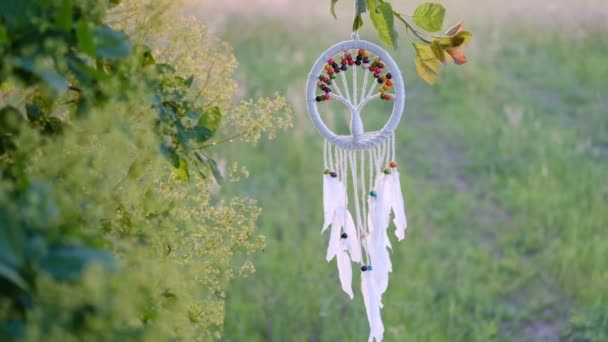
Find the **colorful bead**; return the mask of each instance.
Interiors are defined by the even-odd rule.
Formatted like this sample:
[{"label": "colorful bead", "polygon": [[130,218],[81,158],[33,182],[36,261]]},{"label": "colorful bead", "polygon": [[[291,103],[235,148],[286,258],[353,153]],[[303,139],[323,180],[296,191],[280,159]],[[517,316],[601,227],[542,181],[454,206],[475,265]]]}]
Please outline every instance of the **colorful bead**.
[{"label": "colorful bead", "polygon": [[336,178],[337,177],[337,173],[333,171],[330,173],[330,175],[332,178]]},{"label": "colorful bead", "polygon": [[373,76],[375,78],[379,78],[380,74],[378,73],[374,73]]},{"label": "colorful bead", "polygon": [[390,87],[390,86],[394,85],[393,84],[392,80],[388,79],[386,82],[386,85]]},{"label": "colorful bead", "polygon": [[360,55],[357,55],[356,58],[357,61],[360,61],[364,58]]},{"label": "colorful bead", "polygon": [[315,100],[318,102],[321,102],[322,101],[322,97],[320,96],[316,96]]},{"label": "colorful bead", "polygon": [[353,63],[356,64],[358,66],[360,66],[362,64],[361,60],[357,59],[359,60],[357,60]]},{"label": "colorful bead", "polygon": [[365,50],[363,49],[359,49],[358,51],[358,55],[363,56],[365,54]]},{"label": "colorful bead", "polygon": [[328,61],[328,65],[333,65],[335,61],[334,60],[333,58],[329,58]]},{"label": "colorful bead", "polygon": [[375,64],[380,63],[380,58],[379,57],[375,57],[374,60],[374,62],[377,63]]},{"label": "colorful bead", "polygon": [[341,61],[342,66],[343,65],[346,65],[348,62],[344,57]]},{"label": "colorful bead", "polygon": [[329,80],[325,83],[328,85],[332,85],[333,82],[330,80]]},{"label": "colorful bead", "polygon": [[384,82],[382,78],[378,77],[377,80],[378,83],[382,84]]},{"label": "colorful bead", "polygon": [[330,76],[331,75],[334,73],[334,69],[329,68],[328,70],[327,68],[327,72]]},{"label": "colorful bead", "polygon": [[325,70],[329,71],[331,68],[331,66],[329,65],[325,65],[324,69],[325,67]]},{"label": "colorful bead", "polygon": [[334,69],[338,67],[338,63],[334,62],[330,65],[334,68]]},{"label": "colorful bead", "polygon": [[346,239],[348,237],[347,233],[342,233],[341,236],[342,239]]},{"label": "colorful bead", "polygon": [[375,198],[377,195],[377,193],[373,190],[371,191],[370,192],[370,196]]},{"label": "colorful bead", "polygon": [[339,68],[335,68],[333,69],[334,73],[338,74],[336,73],[340,73],[340,69]]},{"label": "colorful bead", "polygon": [[369,52],[365,51],[363,54],[364,59],[365,58],[368,58],[370,56]]},{"label": "colorful bead", "polygon": [[389,175],[387,174],[391,174],[391,170],[387,168],[383,170],[383,173]]},{"label": "colorful bead", "polygon": [[384,64],[380,62],[378,65],[379,68],[382,69],[384,68]]},{"label": "colorful bead", "polygon": [[324,99],[327,100],[331,99],[330,98],[330,94],[328,93],[327,93],[324,95]]},{"label": "colorful bead", "polygon": [[330,80],[329,79],[327,76],[322,76],[322,81],[326,83]]},{"label": "colorful bead", "polygon": [[362,267],[361,265],[361,271],[364,272],[368,270],[368,266],[367,265],[363,265]]},{"label": "colorful bead", "polygon": [[395,168],[397,167],[397,163],[395,161],[391,161],[389,164],[389,165],[391,168]]},{"label": "colorful bead", "polygon": [[327,175],[331,173],[332,172],[328,169],[325,169],[324,172],[325,175]]},{"label": "colorful bead", "polygon": [[351,66],[356,63],[351,59],[349,60],[348,61],[348,65]]},{"label": "colorful bead", "polygon": [[369,59],[365,57],[362,59],[362,61],[363,63],[368,64],[369,63]]},{"label": "colorful bead", "polygon": [[342,65],[340,69],[343,71],[346,71],[348,69],[346,65]]},{"label": "colorful bead", "polygon": [[329,73],[329,71],[328,70],[328,74],[330,74],[330,79],[332,80],[336,78],[335,74],[333,73],[333,69],[331,69],[331,73]]},{"label": "colorful bead", "polygon": [[372,271],[372,265],[367,265],[367,271]]},{"label": "colorful bead", "polygon": [[392,77],[391,73],[387,73],[386,75],[387,79],[392,79]]}]

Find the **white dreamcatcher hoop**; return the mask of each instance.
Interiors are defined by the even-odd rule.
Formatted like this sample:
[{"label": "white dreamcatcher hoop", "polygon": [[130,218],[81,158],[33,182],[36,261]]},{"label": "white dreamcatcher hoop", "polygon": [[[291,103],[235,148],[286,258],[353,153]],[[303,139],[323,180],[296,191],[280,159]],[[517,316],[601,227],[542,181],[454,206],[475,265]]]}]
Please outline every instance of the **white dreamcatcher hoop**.
[{"label": "white dreamcatcher hoop", "polygon": [[[405,86],[398,66],[388,53],[378,46],[367,41],[359,40],[356,31],[352,40],[341,42],[331,47],[322,54],[312,68],[307,85],[307,104],[309,113],[314,125],[325,139],[323,189],[324,222],[322,232],[331,226],[330,238],[326,258],[328,262],[336,258],[342,290],[352,298],[352,262],[359,263],[361,271],[361,288],[370,327],[369,341],[382,341],[384,329],[381,317],[382,297],[388,286],[388,276],[392,269],[388,248],[392,248],[387,232],[392,211],[398,240],[403,240],[407,224],[399,176],[395,159],[395,142],[394,133],[401,118],[405,103]],[[336,100],[344,104],[350,111],[350,135],[338,135],[328,128],[321,116],[323,101]],[[380,131],[365,132],[361,114],[362,109],[372,100],[394,101],[390,118]],[[358,89],[357,69],[363,69],[362,89]],[[351,174],[353,190],[349,201],[348,179]],[[353,218],[349,209],[349,202],[355,213]],[[350,82],[346,76],[349,72],[353,75]]]},{"label": "white dreamcatcher hoop", "polygon": [[[324,52],[317,60],[312,68],[307,86],[307,100],[308,110],[313,123],[318,130],[329,142],[346,150],[368,149],[374,147],[392,135],[401,119],[405,104],[405,86],[400,70],[390,55],[380,47],[368,41],[360,40],[354,34],[354,39],[336,44]],[[364,106],[369,102],[380,97],[382,93],[373,93],[379,84],[373,80],[368,89],[368,78],[373,75],[369,68],[363,69],[366,74],[358,96],[357,87],[357,68],[352,68],[352,95],[349,91],[348,83],[344,73],[341,73],[343,92],[337,80],[334,88],[338,92],[330,96],[345,104],[351,111],[351,136],[338,135],[329,129],[322,119],[318,107],[319,103],[314,95],[319,85],[320,77],[328,60],[332,59],[341,52],[361,49],[373,53],[381,60],[390,73],[395,90],[393,110],[389,120],[381,130],[376,132],[364,132],[360,113]]]}]

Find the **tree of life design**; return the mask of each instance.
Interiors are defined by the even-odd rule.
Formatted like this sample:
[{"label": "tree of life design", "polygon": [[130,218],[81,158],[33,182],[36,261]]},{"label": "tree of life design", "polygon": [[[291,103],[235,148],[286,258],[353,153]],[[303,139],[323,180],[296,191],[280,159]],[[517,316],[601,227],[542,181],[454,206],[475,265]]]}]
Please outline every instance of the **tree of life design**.
[{"label": "tree of life design", "polygon": [[[308,91],[309,110],[316,127],[327,139],[344,147],[353,149],[372,146],[393,132],[400,118],[404,105],[404,96],[403,81],[394,61],[384,50],[369,42],[353,40],[335,45],[319,58],[313,69],[309,80]],[[323,108],[323,102],[337,100],[344,104],[350,110],[350,136],[339,136],[330,131],[320,117],[318,110]],[[381,131],[375,132],[366,132],[361,117],[361,111],[369,102],[375,100],[394,101],[392,116]],[[357,72],[363,72],[362,80],[358,79]]]}]

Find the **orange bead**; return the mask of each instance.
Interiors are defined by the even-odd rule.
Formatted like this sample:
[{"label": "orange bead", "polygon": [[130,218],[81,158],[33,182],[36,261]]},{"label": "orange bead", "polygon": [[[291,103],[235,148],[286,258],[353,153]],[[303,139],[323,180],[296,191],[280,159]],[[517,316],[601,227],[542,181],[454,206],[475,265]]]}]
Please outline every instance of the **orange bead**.
[{"label": "orange bead", "polygon": [[394,85],[393,84],[392,80],[388,79],[386,82],[386,85],[390,87],[390,86]]},{"label": "orange bead", "polygon": [[329,65],[325,65],[324,69],[325,67],[325,70],[327,70],[331,69],[331,66]]},{"label": "orange bead", "polygon": [[389,164],[389,165],[391,168],[395,168],[397,167],[397,163],[395,161],[391,161]]}]

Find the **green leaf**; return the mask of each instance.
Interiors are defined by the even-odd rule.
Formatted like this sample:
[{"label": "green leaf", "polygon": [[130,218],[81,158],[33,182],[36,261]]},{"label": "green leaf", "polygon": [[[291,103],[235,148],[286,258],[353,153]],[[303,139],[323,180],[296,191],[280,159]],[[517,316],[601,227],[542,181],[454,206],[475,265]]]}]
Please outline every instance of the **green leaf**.
[{"label": "green leaf", "polygon": [[61,0],[59,5],[55,14],[55,21],[59,29],[63,31],[69,31],[72,26],[72,0]]},{"label": "green leaf", "polygon": [[118,59],[126,57],[131,53],[132,47],[131,43],[127,35],[122,32],[113,29],[105,25],[100,25],[93,30],[93,34],[95,43],[96,57],[111,59]]},{"label": "green leaf", "polygon": [[33,103],[29,103],[25,105],[26,109],[26,115],[28,119],[32,122],[35,122],[41,119],[44,115],[43,111],[42,110],[37,104]]},{"label": "green leaf", "polygon": [[140,156],[135,159],[135,160],[131,165],[129,168],[127,176],[131,179],[136,179],[140,177],[146,169],[152,159]]},{"label": "green leaf", "polygon": [[381,3],[379,6],[375,7],[375,0],[368,0],[368,4],[370,17],[381,41],[387,45],[394,48],[398,48],[398,34],[394,26],[394,13],[390,3]]},{"label": "green leaf", "polygon": [[[223,182],[223,178],[217,164],[214,160],[210,158],[206,155],[199,151],[195,152],[198,159],[202,165],[200,166],[210,169],[217,183],[220,184]],[[200,172],[203,179],[207,178],[205,170],[201,169]]]},{"label": "green leaf", "polygon": [[175,173],[178,179],[179,179],[186,182],[189,181],[190,177],[189,173],[188,164],[185,159],[184,159],[180,157],[179,160],[179,166],[176,168],[174,168]]},{"label": "green leaf", "polygon": [[87,21],[79,20],[76,26],[76,33],[78,44],[79,49],[91,57],[95,57],[95,44],[92,32]]},{"label": "green leaf", "polygon": [[337,19],[337,17],[335,11],[335,6],[338,0],[331,0],[330,12],[335,19]]},{"label": "green leaf", "polygon": [[432,32],[436,32],[442,29],[445,16],[445,9],[442,5],[435,3],[424,3],[418,7],[415,11],[413,15],[413,19],[416,25],[421,28],[427,31]]},{"label": "green leaf", "polygon": [[219,107],[215,106],[208,110],[200,117],[198,122],[198,126],[207,128],[212,134],[218,129],[221,119],[221,112]]},{"label": "green leaf", "polygon": [[423,78],[428,84],[433,85],[438,81],[440,72],[441,65],[439,61],[436,57],[434,52],[430,45],[421,43],[413,43],[416,52],[415,61],[417,71],[421,78]]},{"label": "green leaf", "polygon": [[442,49],[446,50],[455,49],[463,46],[467,44],[472,38],[472,33],[465,31],[463,31],[452,37],[448,38],[434,38],[434,41],[437,41],[439,45]]},{"label": "green leaf", "polygon": [[437,41],[433,41],[431,45],[431,49],[432,49],[434,53],[436,58],[443,63],[445,62],[445,54],[439,43]]},{"label": "green leaf", "polygon": [[355,16],[361,15],[367,11],[366,4],[366,0],[355,0]]},{"label": "green leaf", "polygon": [[0,263],[0,278],[4,278],[23,290],[27,291],[28,287],[26,282],[15,268],[9,266],[2,263]]},{"label": "green leaf", "polygon": [[50,249],[48,254],[40,260],[40,266],[42,270],[59,280],[72,280],[80,277],[85,268],[92,264],[98,264],[103,266],[108,269],[112,269],[116,266],[114,256],[108,252],[77,246],[67,246],[63,247],[57,247]]},{"label": "green leaf", "polygon": [[172,166],[176,168],[179,167],[179,157],[175,151],[176,150],[172,148],[165,143],[164,142],[160,144],[160,150],[162,155],[170,162]]},{"label": "green leaf", "polygon": [[356,15],[353,21],[353,25],[352,29],[353,31],[357,31],[359,29],[363,26],[363,21],[361,15]]}]

